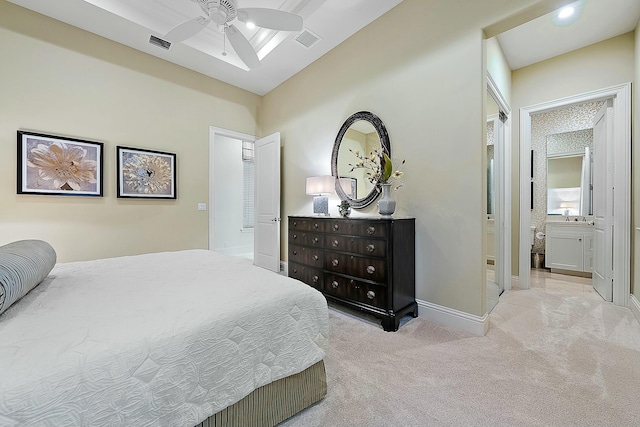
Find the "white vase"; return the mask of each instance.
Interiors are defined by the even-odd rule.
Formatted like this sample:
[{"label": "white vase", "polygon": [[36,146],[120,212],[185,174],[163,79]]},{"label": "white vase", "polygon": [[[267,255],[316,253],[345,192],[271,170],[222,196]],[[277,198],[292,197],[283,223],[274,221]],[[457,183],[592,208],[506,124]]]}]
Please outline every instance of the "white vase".
[{"label": "white vase", "polygon": [[391,183],[381,183],[382,191],[382,196],[378,203],[378,210],[380,215],[384,217],[390,217],[394,213],[396,205],[396,201],[392,198],[391,193]]}]

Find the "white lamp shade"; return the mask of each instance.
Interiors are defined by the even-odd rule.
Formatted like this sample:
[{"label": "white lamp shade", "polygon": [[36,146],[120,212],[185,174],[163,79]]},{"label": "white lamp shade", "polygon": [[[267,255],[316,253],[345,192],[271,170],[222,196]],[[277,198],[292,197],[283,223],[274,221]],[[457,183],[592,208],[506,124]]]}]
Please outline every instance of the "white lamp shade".
[{"label": "white lamp shade", "polygon": [[316,177],[308,177],[306,180],[306,195],[316,195],[331,194],[335,192],[335,178],[332,176],[320,176]]}]

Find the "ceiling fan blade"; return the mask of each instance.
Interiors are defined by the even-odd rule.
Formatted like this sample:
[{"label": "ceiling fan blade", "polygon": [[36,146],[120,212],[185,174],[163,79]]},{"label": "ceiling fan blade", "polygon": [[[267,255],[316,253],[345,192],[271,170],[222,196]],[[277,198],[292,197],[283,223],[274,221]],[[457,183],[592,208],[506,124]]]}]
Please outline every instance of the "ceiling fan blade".
[{"label": "ceiling fan blade", "polygon": [[303,27],[303,19],[301,16],[286,12],[274,9],[258,8],[245,8],[237,10],[238,19],[243,22],[251,21],[257,26],[276,30],[293,31],[300,31]]},{"label": "ceiling fan blade", "polygon": [[192,37],[206,27],[210,23],[210,19],[206,18],[200,16],[191,20],[182,23],[178,25],[169,31],[165,36],[166,39],[173,42],[180,42]]},{"label": "ceiling fan blade", "polygon": [[243,62],[251,69],[257,68],[260,64],[258,56],[249,42],[241,32],[233,25],[228,25],[224,30],[234,50]]}]

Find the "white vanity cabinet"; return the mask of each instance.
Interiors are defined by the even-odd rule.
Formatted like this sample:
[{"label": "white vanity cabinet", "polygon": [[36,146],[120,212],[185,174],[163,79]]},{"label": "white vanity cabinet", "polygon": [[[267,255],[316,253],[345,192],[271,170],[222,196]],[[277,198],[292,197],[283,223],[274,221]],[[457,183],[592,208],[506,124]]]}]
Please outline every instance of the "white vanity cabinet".
[{"label": "white vanity cabinet", "polygon": [[546,222],[546,242],[545,247],[546,251],[545,264],[546,267],[552,269],[591,273],[592,269],[593,253],[593,225],[583,222]]}]

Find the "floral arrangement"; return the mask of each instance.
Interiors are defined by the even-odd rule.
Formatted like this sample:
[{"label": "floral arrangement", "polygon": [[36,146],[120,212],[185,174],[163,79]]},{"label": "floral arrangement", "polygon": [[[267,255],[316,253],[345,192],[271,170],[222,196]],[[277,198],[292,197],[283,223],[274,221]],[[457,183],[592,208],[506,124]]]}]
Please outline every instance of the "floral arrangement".
[{"label": "floral arrangement", "polygon": [[38,174],[43,183],[49,184],[46,188],[52,189],[71,190],[80,191],[88,185],[97,183],[96,177],[97,161],[86,159],[87,150],[79,146],[69,146],[62,142],[55,142],[47,146],[44,144],[38,144],[37,147],[32,149],[27,164],[30,167],[37,169]]},{"label": "floral arrangement", "polygon": [[351,167],[351,172],[361,168],[366,170],[367,179],[373,184],[394,184],[395,190],[400,188],[405,184],[400,180],[404,173],[400,170],[405,163],[405,159],[401,161],[399,166],[394,170],[393,162],[385,152],[381,149],[374,150],[368,157],[356,150],[349,149],[355,155],[358,160],[355,164],[349,164]]}]

